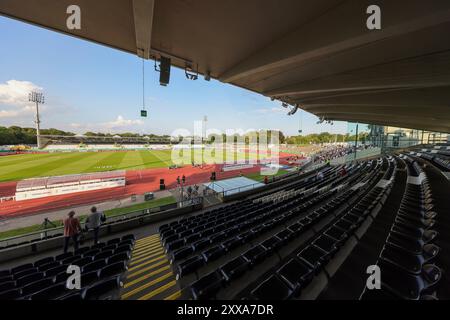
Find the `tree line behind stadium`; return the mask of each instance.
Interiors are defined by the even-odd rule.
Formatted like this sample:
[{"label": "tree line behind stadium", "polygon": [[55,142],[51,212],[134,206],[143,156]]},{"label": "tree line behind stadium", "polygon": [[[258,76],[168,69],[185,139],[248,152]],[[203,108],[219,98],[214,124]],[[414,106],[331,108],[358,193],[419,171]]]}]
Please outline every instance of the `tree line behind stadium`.
[{"label": "tree line behind stadium", "polygon": [[[279,131],[279,143],[295,144],[300,145],[314,143],[345,142],[355,141],[355,135],[343,134],[333,134],[328,132],[316,133],[306,135],[286,136],[283,132]],[[17,145],[21,144],[28,145],[32,145],[36,144],[36,129],[32,128],[24,128],[17,126],[4,127],[0,126],[0,145]],[[87,132],[82,135],[89,137],[110,137],[114,136],[127,137],[143,137],[140,134],[127,132],[115,134],[105,133]],[[53,128],[48,129],[41,129],[41,135],[69,136],[75,136],[75,133],[65,131]],[[171,136],[165,135],[148,134],[147,137],[154,138],[168,139]],[[363,142],[367,138],[368,134],[366,131],[359,134],[358,140]],[[225,139],[226,135],[223,135],[223,139]],[[230,140],[227,136],[227,141],[231,141]]]}]

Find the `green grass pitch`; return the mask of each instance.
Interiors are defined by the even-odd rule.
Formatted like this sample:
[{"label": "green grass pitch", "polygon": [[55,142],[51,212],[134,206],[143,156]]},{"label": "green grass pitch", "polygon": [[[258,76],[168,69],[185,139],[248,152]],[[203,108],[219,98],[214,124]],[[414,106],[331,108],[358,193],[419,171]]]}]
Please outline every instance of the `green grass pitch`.
[{"label": "green grass pitch", "polygon": [[[0,182],[11,181],[17,181],[29,178],[96,172],[119,170],[130,170],[167,167],[173,164],[171,158],[172,150],[143,150],[139,151],[116,151],[94,152],[62,152],[35,154],[25,154],[0,157]],[[233,154],[235,160],[253,159],[262,158],[257,155],[248,153],[237,152]],[[205,154],[202,159],[206,163],[220,163],[224,161],[215,162],[211,159]],[[226,152],[223,152],[223,158],[226,159]],[[183,164],[190,165],[190,160]]]},{"label": "green grass pitch", "polygon": [[36,177],[54,176],[72,174],[118,170],[127,170],[166,167],[172,164],[170,150],[156,150],[146,151],[131,151],[89,152],[52,153],[44,154],[26,154],[0,157],[0,181],[13,181]]}]

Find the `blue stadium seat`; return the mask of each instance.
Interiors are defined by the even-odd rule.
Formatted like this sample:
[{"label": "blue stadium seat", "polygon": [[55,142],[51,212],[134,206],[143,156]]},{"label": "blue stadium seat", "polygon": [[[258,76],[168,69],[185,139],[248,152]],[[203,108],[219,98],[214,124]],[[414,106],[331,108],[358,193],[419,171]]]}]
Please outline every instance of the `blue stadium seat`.
[{"label": "blue stadium seat", "polygon": [[211,261],[213,261],[219,258],[225,254],[225,251],[223,247],[221,246],[215,246],[207,250],[203,251],[202,255],[206,263],[208,263]]},{"label": "blue stadium seat", "polygon": [[294,294],[299,295],[301,288],[305,286],[310,283],[314,276],[314,269],[308,265],[303,263],[296,259],[291,259],[280,268],[277,272],[280,278],[284,280],[289,286],[293,291]]},{"label": "blue stadium seat", "polygon": [[45,258],[35,261],[33,265],[35,266],[33,267],[39,267],[48,263],[55,261],[54,257],[49,257]]},{"label": "blue stadium seat", "polygon": [[75,256],[71,256],[64,259],[58,261],[61,261],[61,264],[71,264],[75,261],[82,258],[82,256],[80,255],[73,255]]},{"label": "blue stadium seat", "polygon": [[111,264],[117,262],[126,261],[130,259],[130,253],[125,252],[121,252],[123,253],[115,254],[109,258],[107,258],[108,264]]},{"label": "blue stadium seat", "polygon": [[61,265],[60,261],[56,261],[52,262],[42,265],[39,267],[39,271],[40,271],[44,272],[48,270],[56,267],[60,265]]},{"label": "blue stadium seat", "polygon": [[249,267],[249,263],[246,259],[241,256],[238,257],[228,262],[222,266],[219,269],[222,274],[225,281],[228,282],[241,276],[247,271]]},{"label": "blue stadium seat", "polygon": [[184,276],[190,273],[194,272],[199,268],[204,265],[205,262],[202,256],[194,256],[177,265],[177,270],[178,270],[177,274],[177,278],[183,277]]},{"label": "blue stadium seat", "polygon": [[45,277],[51,277],[55,276],[60,273],[68,270],[69,265],[59,265],[59,266],[49,269],[45,271]]},{"label": "blue stadium seat", "polygon": [[241,255],[249,262],[249,266],[253,266],[264,260],[267,255],[267,251],[265,247],[259,244],[251,248]]},{"label": "blue stadium seat", "polygon": [[92,262],[82,267],[82,273],[85,273],[93,271],[98,271],[102,268],[106,266],[106,260],[99,260]]},{"label": "blue stadium seat", "polygon": [[100,270],[99,275],[99,277],[104,279],[104,278],[121,275],[123,273],[127,270],[127,267],[125,262],[118,262],[108,265]]},{"label": "blue stadium seat", "polygon": [[209,238],[204,239],[204,238],[193,243],[192,246],[193,251],[196,252],[205,248],[209,246],[210,245],[210,241]]},{"label": "blue stadium seat", "polygon": [[31,295],[31,300],[53,300],[58,298],[68,293],[66,287],[64,283],[57,283],[46,288]]},{"label": "blue stadium seat", "polygon": [[72,264],[73,265],[77,266],[81,268],[90,263],[93,261],[93,257],[83,257],[83,258],[73,261]]},{"label": "blue stadium seat", "polygon": [[194,250],[193,249],[192,247],[185,247],[181,248],[172,252],[171,257],[171,263],[187,257],[192,254]]},{"label": "blue stadium seat", "polygon": [[16,283],[18,287],[24,286],[37,281],[43,279],[45,275],[44,272],[35,272],[35,273],[27,275],[16,280]]},{"label": "blue stadium seat", "polygon": [[53,285],[54,284],[53,279],[54,278],[45,278],[28,284],[22,287],[22,296],[27,296],[37,292],[45,289]]},{"label": "blue stadium seat", "polygon": [[89,287],[83,292],[82,297],[86,300],[111,299],[113,296],[112,292],[120,288],[122,284],[119,277],[115,278],[112,278],[101,281],[98,282]]},{"label": "blue stadium seat", "polygon": [[243,240],[239,237],[235,237],[225,241],[221,244],[224,249],[228,252],[233,250],[234,249],[239,247],[243,242]]},{"label": "blue stadium seat", "polygon": [[206,299],[208,300],[213,298],[220,289],[222,285],[223,279],[221,275],[216,271],[204,276],[190,285],[190,289],[193,299],[197,300]]},{"label": "blue stadium seat", "polygon": [[11,269],[11,273],[14,274],[30,269],[32,269],[34,267],[32,263],[29,263],[25,264],[15,267]]},{"label": "blue stadium seat", "polygon": [[17,299],[21,297],[21,290],[19,289],[11,289],[13,290],[3,291],[5,292],[0,292],[0,300],[13,300]]},{"label": "blue stadium seat", "polygon": [[10,281],[6,282],[0,283],[0,292],[2,292],[14,289],[15,287],[16,289],[16,282],[14,281]]},{"label": "blue stadium seat", "polygon": [[288,287],[281,279],[275,275],[271,275],[270,277],[263,282],[251,292],[251,296],[255,299],[260,300],[286,300],[290,298],[293,294],[293,290]]},{"label": "blue stadium seat", "polygon": [[28,269],[18,272],[14,274],[14,279],[18,279],[34,273],[38,272],[38,269],[34,267],[29,269]]}]

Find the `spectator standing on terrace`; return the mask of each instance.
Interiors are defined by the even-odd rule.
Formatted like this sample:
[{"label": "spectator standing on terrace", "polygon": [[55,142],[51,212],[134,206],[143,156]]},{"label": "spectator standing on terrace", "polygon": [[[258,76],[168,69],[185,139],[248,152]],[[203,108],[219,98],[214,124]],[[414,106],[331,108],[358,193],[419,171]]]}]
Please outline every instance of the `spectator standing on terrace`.
[{"label": "spectator standing on terrace", "polygon": [[106,221],[106,217],[103,212],[99,211],[98,212],[95,206],[91,208],[91,212],[89,216],[87,218],[85,222],[85,223],[87,230],[93,230],[94,236],[94,244],[97,244],[98,242],[100,226],[101,226],[102,222]]},{"label": "spectator standing on terrace", "polygon": [[185,184],[186,180],[186,178],[184,174],[183,173],[182,180],[183,186]]},{"label": "spectator standing on terrace", "polygon": [[67,218],[64,221],[64,253],[67,253],[68,248],[71,237],[74,243],[74,249],[77,250],[78,248],[78,237],[81,230],[81,226],[78,218],[75,218],[75,213],[74,211],[70,211]]},{"label": "spectator standing on terrace", "polygon": [[177,179],[177,186],[180,186],[181,181],[180,180],[180,176],[178,176]]}]

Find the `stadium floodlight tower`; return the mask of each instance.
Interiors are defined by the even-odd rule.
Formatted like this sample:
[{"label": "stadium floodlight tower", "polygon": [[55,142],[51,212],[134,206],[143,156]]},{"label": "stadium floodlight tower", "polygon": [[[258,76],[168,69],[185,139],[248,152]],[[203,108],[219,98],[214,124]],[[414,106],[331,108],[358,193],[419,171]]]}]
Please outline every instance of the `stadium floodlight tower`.
[{"label": "stadium floodlight tower", "polygon": [[202,125],[203,129],[202,136],[202,146],[205,143],[207,143],[207,130],[206,128],[208,119],[206,115],[203,118]]},{"label": "stadium floodlight tower", "polygon": [[44,104],[45,102],[45,98],[43,94],[35,91],[32,91],[29,95],[29,100],[30,102],[34,102],[36,105],[36,117],[35,124],[36,122],[36,127],[37,145],[38,149],[41,149],[40,128],[40,127],[39,104]]}]

